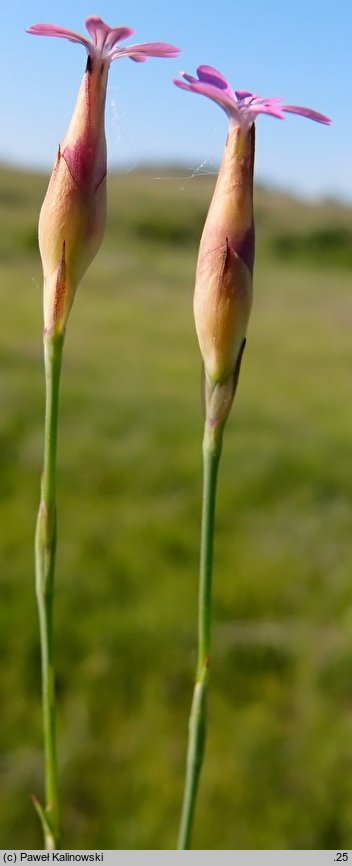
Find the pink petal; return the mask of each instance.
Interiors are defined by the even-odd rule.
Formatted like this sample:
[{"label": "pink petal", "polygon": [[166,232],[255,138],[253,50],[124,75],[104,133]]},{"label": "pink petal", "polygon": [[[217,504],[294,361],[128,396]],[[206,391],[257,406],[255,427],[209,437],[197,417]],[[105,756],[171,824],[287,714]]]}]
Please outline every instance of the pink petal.
[{"label": "pink petal", "polygon": [[136,54],[137,55],[130,56],[130,59],[135,62],[140,63],[146,62],[147,59],[149,59],[145,56]]},{"label": "pink petal", "polygon": [[161,43],[156,42],[154,43],[143,43],[130,46],[120,49],[118,48],[112,51],[109,55],[109,59],[112,60],[118,56],[127,56],[138,61],[139,63],[141,57],[145,58],[150,57],[173,58],[177,57],[181,50],[171,44],[160,42]]},{"label": "pink petal", "polygon": [[191,83],[197,83],[198,79],[182,71],[180,71],[180,75],[188,82]]},{"label": "pink petal", "polygon": [[246,107],[247,111],[253,114],[261,114],[259,113],[267,114],[280,119],[285,119],[283,112],[282,106],[278,104],[282,101],[280,98],[265,98],[253,96],[252,100]]},{"label": "pink petal", "polygon": [[199,80],[213,85],[225,91],[235,103],[236,99],[235,94],[231,87],[222,74],[218,70],[213,67],[205,65],[202,65],[197,68],[197,72]]},{"label": "pink petal", "polygon": [[[181,89],[183,89],[190,92],[193,92],[193,88],[192,84],[188,83],[185,82],[178,79],[172,79],[173,83]],[[192,78],[188,75],[188,79]],[[199,83],[195,80],[194,78],[195,83]]]},{"label": "pink petal", "polygon": [[241,100],[249,97],[253,97],[255,95],[250,92],[245,90],[236,90],[235,93],[236,97]]},{"label": "pink petal", "polygon": [[89,52],[91,47],[90,42],[85,37],[70,30],[57,25],[43,24],[42,23],[33,25],[24,32],[34,35],[47,36],[51,36],[65,38],[73,42],[83,44]]},{"label": "pink petal", "polygon": [[238,121],[240,118],[240,113],[231,96],[224,90],[222,90],[216,86],[201,81],[197,81],[190,83],[176,79],[172,80],[179,88],[206,96],[211,99],[224,109],[228,116]]},{"label": "pink petal", "polygon": [[110,51],[116,43],[127,38],[132,35],[134,31],[127,27],[117,27],[111,28],[100,18],[96,16],[91,16],[86,19],[85,24],[94,44],[101,53],[104,49]]},{"label": "pink petal", "polygon": [[246,113],[254,115],[262,114],[266,114],[275,117],[279,119],[285,119],[284,115],[280,106],[277,106],[268,104],[264,105],[258,104],[253,104],[246,107]]},{"label": "pink petal", "polygon": [[174,79],[174,83],[181,89],[204,95],[211,99],[224,109],[230,120],[246,129],[250,127],[259,114],[266,114],[281,119],[285,119],[285,112],[298,114],[324,124],[330,124],[329,118],[313,110],[298,106],[282,105],[282,98],[276,97],[268,98],[258,96],[246,90],[238,90],[234,92],[221,73],[213,67],[202,65],[197,68],[198,80],[184,72],[180,73],[185,81]]},{"label": "pink petal", "polygon": [[256,95],[252,94],[252,102],[258,105],[270,106],[282,102],[282,98],[274,98],[260,97]]},{"label": "pink petal", "polygon": [[284,105],[282,107],[283,111],[290,113],[297,114],[320,123],[327,125],[331,125],[331,120],[324,115],[311,109],[303,107],[297,106]]},{"label": "pink petal", "polygon": [[226,80],[219,71],[214,68],[206,65],[202,65],[197,68],[198,80],[213,85],[221,89],[225,90],[229,88],[228,82]]}]

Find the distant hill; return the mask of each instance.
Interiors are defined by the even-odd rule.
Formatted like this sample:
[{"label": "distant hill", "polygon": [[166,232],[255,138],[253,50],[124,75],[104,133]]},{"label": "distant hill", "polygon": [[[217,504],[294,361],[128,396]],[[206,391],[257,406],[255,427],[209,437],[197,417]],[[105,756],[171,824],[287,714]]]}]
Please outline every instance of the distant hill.
[{"label": "distant hill", "polygon": [[[123,240],[133,239],[152,244],[171,244],[177,246],[197,246],[216,178],[213,174],[188,174],[184,168],[164,167],[128,172],[117,172],[108,174],[109,202],[106,244],[116,244],[116,234]],[[293,262],[303,260],[308,263],[352,268],[352,208],[334,200],[311,202],[303,201],[286,193],[257,186],[255,192],[255,220],[258,252],[263,255]],[[49,173],[28,172],[3,165],[0,169],[0,258],[27,256],[37,250],[37,217],[47,185]]]}]

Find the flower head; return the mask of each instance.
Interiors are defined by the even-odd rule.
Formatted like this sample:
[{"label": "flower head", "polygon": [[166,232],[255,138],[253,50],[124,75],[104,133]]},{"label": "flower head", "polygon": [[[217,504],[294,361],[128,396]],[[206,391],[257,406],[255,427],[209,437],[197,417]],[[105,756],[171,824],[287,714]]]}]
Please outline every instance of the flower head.
[{"label": "flower head", "polygon": [[133,34],[133,29],[126,27],[110,27],[97,16],[89,16],[85,22],[85,26],[91,36],[91,40],[70,30],[57,25],[43,24],[36,24],[27,29],[27,32],[33,35],[50,36],[65,38],[73,42],[82,44],[91,58],[101,58],[109,63],[116,58],[125,56],[137,62],[143,62],[149,57],[173,58],[179,56],[179,49],[168,43],[159,42],[153,43],[143,43],[120,48],[117,44]]},{"label": "flower head", "polygon": [[297,114],[326,125],[331,122],[325,115],[308,108],[298,106],[282,105],[282,99],[277,97],[267,98],[260,97],[245,90],[238,90],[234,91],[219,71],[212,67],[206,65],[202,65],[197,68],[198,79],[184,72],[180,73],[184,80],[174,79],[174,82],[179,88],[206,96],[217,103],[225,111],[229,118],[230,124],[240,126],[244,129],[248,129],[256,119],[258,114],[267,114],[280,119],[285,119],[285,112]]},{"label": "flower head", "polygon": [[126,56],[140,63],[150,57],[175,57],[179,53],[176,47],[167,43],[147,43],[121,48],[118,43],[132,34],[132,29],[125,27],[111,28],[99,18],[93,16],[86,19],[86,27],[93,41],[60,26],[43,24],[33,25],[27,32],[34,35],[55,36],[82,44],[88,52],[87,64],[72,117],[62,145],[59,150],[39,219],[39,242],[44,274],[44,326],[47,334],[64,332],[69,313],[78,284],[99,249],[104,234],[106,217],[106,146],[104,126],[104,115],[107,82],[110,62],[119,57]]}]

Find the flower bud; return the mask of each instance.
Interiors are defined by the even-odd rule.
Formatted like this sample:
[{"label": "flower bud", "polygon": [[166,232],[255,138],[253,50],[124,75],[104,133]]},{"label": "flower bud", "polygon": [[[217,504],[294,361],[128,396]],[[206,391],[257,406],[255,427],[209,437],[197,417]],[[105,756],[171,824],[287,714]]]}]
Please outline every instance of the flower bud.
[{"label": "flower bud", "polygon": [[205,224],[200,244],[196,276],[194,300],[194,314],[198,338],[207,376],[213,384],[222,383],[234,376],[238,358],[246,333],[252,302],[252,276],[254,257],[253,191],[254,125],[249,131],[237,126],[230,129],[214,193]]},{"label": "flower bud", "polygon": [[285,118],[286,113],[300,115],[327,126],[331,122],[325,115],[306,107],[282,104],[282,98],[263,98],[245,90],[234,90],[219,71],[210,66],[202,65],[197,68],[197,78],[181,71],[182,80],[174,79],[176,86],[183,90],[206,96],[222,108],[229,119],[229,131],[222,163],[201,240],[198,260],[194,301],[195,324],[205,368],[205,402],[207,418],[213,428],[224,423],[230,410],[237,383],[248,321],[252,303],[252,279],[254,258],[253,181],[254,153],[254,122],[260,113],[281,119]]},{"label": "flower bud", "polygon": [[88,55],[87,64],[74,111],[63,145],[59,150],[39,219],[39,243],[44,275],[44,322],[46,335],[63,333],[78,284],[99,249],[104,233],[106,218],[106,146],[104,126],[104,117],[107,81],[110,62],[121,57],[127,57],[140,64],[149,57],[172,58],[179,54],[179,49],[167,42],[141,43],[120,47],[119,43],[132,35],[133,31],[127,27],[110,27],[97,16],[89,16],[85,23],[92,40],[59,25],[35,24],[26,31],[33,35],[64,38],[84,46]]},{"label": "flower bud", "polygon": [[60,332],[64,330],[78,284],[97,252],[103,239],[106,219],[106,146],[104,128],[104,113],[108,63],[101,59],[89,57],[73,115],[63,144],[59,151],[39,218],[39,243],[44,275],[44,326],[47,333]]}]

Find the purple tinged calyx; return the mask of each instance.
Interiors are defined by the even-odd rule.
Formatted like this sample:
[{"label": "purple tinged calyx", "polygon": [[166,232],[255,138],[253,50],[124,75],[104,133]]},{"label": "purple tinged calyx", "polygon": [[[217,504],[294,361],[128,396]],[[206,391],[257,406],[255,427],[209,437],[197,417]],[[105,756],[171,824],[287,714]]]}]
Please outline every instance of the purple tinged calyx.
[{"label": "purple tinged calyx", "polygon": [[184,80],[174,79],[173,81],[179,88],[206,96],[218,104],[228,115],[231,125],[239,126],[245,129],[249,129],[259,114],[267,114],[280,119],[285,119],[285,113],[297,114],[328,126],[332,122],[324,115],[309,108],[282,104],[282,99],[277,97],[269,98],[260,97],[245,90],[233,90],[221,73],[213,67],[202,65],[197,68],[198,79],[184,72],[179,72]]},{"label": "purple tinged calyx", "polygon": [[132,35],[134,31],[127,27],[110,27],[100,18],[96,16],[91,16],[86,19],[85,24],[91,38],[91,41],[84,36],[58,25],[42,24],[35,24],[25,31],[31,35],[52,36],[66,39],[83,45],[91,58],[103,58],[109,63],[116,58],[126,56],[137,62],[144,62],[149,57],[174,58],[178,56],[180,52],[178,48],[171,44],[160,42],[138,44],[120,48],[117,44]]},{"label": "purple tinged calyx", "polygon": [[106,215],[106,146],[104,126],[104,114],[109,65],[117,57],[126,56],[138,62],[144,61],[149,57],[176,57],[180,50],[168,43],[145,43],[124,47],[119,44],[134,32],[128,27],[110,27],[95,15],[86,19],[87,30],[91,39],[57,25],[45,24],[34,24],[27,32],[34,35],[64,38],[84,46],[88,55],[86,70],[84,74],[71,120],[54,167],[39,219],[39,241],[44,277],[44,324],[46,333],[63,333],[78,284],[98,251],[104,234]]}]

